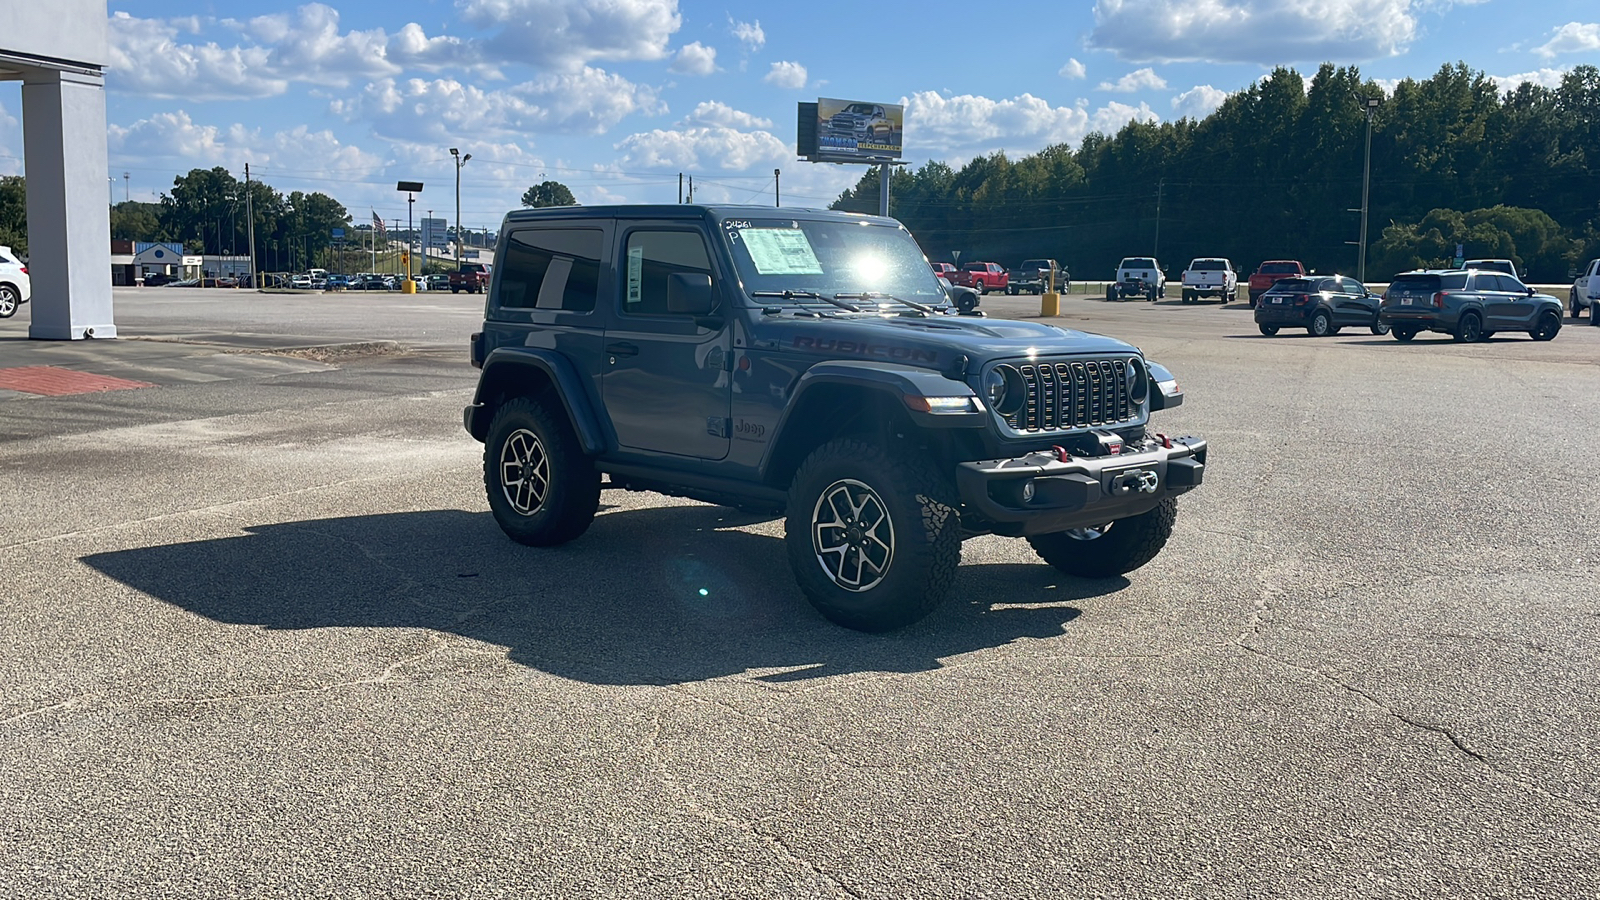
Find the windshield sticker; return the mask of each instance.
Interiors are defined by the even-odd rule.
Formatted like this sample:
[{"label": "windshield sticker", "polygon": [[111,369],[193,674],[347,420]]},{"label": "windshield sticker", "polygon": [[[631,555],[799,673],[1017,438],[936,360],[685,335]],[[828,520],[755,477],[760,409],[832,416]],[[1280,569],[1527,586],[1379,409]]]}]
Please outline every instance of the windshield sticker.
[{"label": "windshield sticker", "polygon": [[792,275],[823,274],[823,269],[805,233],[798,229],[759,228],[740,231],[748,254],[760,275]]},{"label": "windshield sticker", "polygon": [[641,245],[628,248],[627,281],[626,303],[630,305],[641,303],[642,298],[642,265],[644,249]]}]

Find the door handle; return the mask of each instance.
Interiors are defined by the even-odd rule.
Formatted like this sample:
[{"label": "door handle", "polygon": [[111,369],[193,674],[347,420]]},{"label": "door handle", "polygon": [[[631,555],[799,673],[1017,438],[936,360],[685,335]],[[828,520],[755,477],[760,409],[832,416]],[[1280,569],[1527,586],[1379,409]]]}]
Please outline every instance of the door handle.
[{"label": "door handle", "polygon": [[636,356],[639,351],[638,346],[627,342],[615,342],[607,345],[606,350],[607,353],[614,356]]}]

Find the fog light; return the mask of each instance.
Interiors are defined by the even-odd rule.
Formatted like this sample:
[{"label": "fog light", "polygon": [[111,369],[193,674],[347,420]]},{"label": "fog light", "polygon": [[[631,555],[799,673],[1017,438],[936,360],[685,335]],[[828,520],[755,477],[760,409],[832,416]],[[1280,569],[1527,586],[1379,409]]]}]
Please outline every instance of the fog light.
[{"label": "fog light", "polygon": [[1021,492],[1021,497],[1024,503],[1032,502],[1036,493],[1036,486],[1033,479],[1027,479],[1022,483]]}]

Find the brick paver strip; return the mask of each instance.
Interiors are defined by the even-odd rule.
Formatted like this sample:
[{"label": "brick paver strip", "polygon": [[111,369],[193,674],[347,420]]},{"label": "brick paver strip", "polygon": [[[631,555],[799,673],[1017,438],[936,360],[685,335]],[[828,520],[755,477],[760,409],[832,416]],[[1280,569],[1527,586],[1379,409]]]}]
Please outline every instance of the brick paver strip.
[{"label": "brick paver strip", "polygon": [[48,396],[55,396],[150,387],[155,385],[150,383],[105,376],[50,366],[33,366],[0,369],[0,388]]}]

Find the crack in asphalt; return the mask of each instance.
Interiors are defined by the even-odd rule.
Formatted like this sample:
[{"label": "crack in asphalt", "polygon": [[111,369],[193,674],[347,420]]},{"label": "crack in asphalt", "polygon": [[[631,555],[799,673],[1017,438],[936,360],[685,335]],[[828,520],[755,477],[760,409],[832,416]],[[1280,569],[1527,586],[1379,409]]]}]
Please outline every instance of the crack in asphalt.
[{"label": "crack in asphalt", "polygon": [[[653,762],[660,785],[677,789],[679,801],[688,812],[705,822],[747,834],[756,839],[777,857],[800,869],[807,871],[831,888],[835,896],[861,899],[866,895],[841,877],[833,874],[789,846],[777,833],[763,830],[758,820],[744,821],[719,814],[705,807],[699,802],[696,792],[679,788],[659,751],[663,714],[658,712],[652,716],[651,730],[645,742],[644,756]],[[856,768],[878,768],[853,763],[827,744],[764,717],[749,713],[723,700],[699,696],[680,686],[661,685],[668,692],[704,705],[713,705],[750,720],[762,722],[782,733],[813,742],[838,761]]]}]

